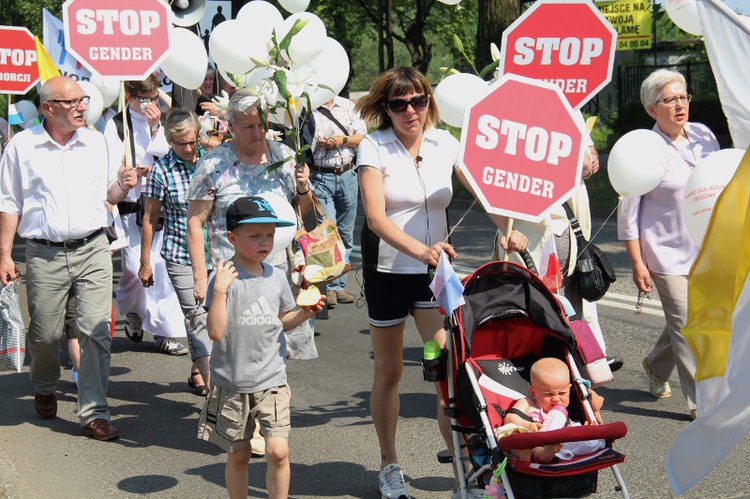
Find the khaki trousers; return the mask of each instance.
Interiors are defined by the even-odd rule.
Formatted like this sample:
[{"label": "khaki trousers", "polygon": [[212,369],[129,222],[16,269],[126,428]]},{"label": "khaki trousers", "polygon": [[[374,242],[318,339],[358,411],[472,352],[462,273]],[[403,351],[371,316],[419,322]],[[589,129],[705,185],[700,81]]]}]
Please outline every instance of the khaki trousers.
[{"label": "khaki trousers", "polygon": [[650,272],[651,279],[660,297],[666,320],[666,324],[656,343],[646,358],[646,363],[650,366],[652,373],[663,381],[668,381],[674,367],[677,367],[678,374],[683,394],[686,398],[690,409],[696,409],[695,373],[697,366],[697,361],[688,343],[680,329],[685,326],[687,319],[688,276],[659,274]]},{"label": "khaki trousers", "polygon": [[106,396],[110,366],[110,352],[111,340],[109,336],[112,300],[112,264],[107,237],[103,233],[83,246],[72,250],[27,241],[26,248],[27,276],[27,292],[30,321],[28,339],[31,361],[30,377],[37,393],[46,394],[55,392],[60,375],[59,345],[62,334],[68,296],[72,293],[76,299],[76,321],[80,332],[78,336],[81,354],[78,393],[78,416],[83,426],[93,419],[110,419]]}]

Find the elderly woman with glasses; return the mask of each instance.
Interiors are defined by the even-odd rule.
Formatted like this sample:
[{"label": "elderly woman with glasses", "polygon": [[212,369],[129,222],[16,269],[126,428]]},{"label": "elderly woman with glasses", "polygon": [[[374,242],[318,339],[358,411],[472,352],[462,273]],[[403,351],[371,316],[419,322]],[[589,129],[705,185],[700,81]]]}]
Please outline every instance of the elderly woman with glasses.
[{"label": "elderly woman with glasses", "polygon": [[[373,84],[369,94],[358,101],[357,108],[364,120],[377,123],[378,130],[366,136],[359,145],[357,167],[360,190],[366,218],[361,235],[365,294],[368,307],[369,329],[374,355],[374,376],[370,404],[373,421],[380,445],[380,491],[383,498],[409,497],[396,453],[396,434],[399,411],[399,383],[403,369],[403,334],[408,316],[412,315],[423,342],[434,340],[444,347],[443,320],[429,286],[431,280],[428,268],[437,266],[440,254],[443,250],[451,257],[457,257],[453,247],[446,242],[448,231],[446,210],[451,200],[453,174],[471,192],[471,187],[458,167],[459,142],[446,131],[434,128],[439,116],[429,81],[418,71],[408,66],[387,70]],[[438,425],[448,447],[452,448],[449,419],[443,413],[443,401],[438,397]],[[514,230],[508,240],[503,238],[502,245],[509,251],[522,250],[527,242],[526,237]],[[508,226],[505,217],[492,216],[493,221],[503,229]]]},{"label": "elderly woman with glasses", "polygon": [[[212,343],[208,336],[205,322],[206,316],[193,297],[194,286],[191,263],[187,243],[187,216],[189,187],[198,159],[205,153],[198,143],[200,124],[195,113],[181,109],[173,109],[167,115],[163,131],[171,148],[166,155],[154,163],[147,178],[144,194],[146,205],[143,220],[140,265],[138,275],[144,287],[162,287],[168,277],[175,291],[184,315],[192,364],[188,384],[191,391],[196,395],[205,396],[209,385],[209,359]],[[157,275],[151,265],[151,248],[158,225],[162,208],[164,208],[163,239],[160,255],[165,260],[167,275]]]},{"label": "elderly woman with glasses", "polygon": [[672,396],[668,380],[676,365],[682,391],[687,400],[690,417],[696,419],[695,380],[696,360],[681,330],[687,318],[688,273],[698,254],[698,249],[687,230],[681,207],[684,200],[684,188],[693,169],[703,157],[720,148],[715,136],[705,125],[688,121],[691,96],[687,91],[685,78],[680,73],[660,68],[648,76],[641,85],[641,101],[647,113],[656,120],[652,130],[660,135],[668,145],[667,173],[663,180],[650,192],[638,197],[624,198],[618,210],[618,237],[624,242],[632,267],[633,279],[640,293],[650,293],[656,287],[666,318],[666,325],[651,351],[643,360],[643,366],[649,378],[649,391],[656,399]]}]

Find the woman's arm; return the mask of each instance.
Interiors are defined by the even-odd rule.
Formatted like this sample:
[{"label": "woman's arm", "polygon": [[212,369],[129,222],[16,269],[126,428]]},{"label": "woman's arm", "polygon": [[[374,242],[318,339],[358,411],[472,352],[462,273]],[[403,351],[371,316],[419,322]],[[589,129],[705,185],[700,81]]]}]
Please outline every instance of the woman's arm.
[{"label": "woman's arm", "polygon": [[397,250],[428,265],[437,266],[441,250],[445,250],[450,257],[455,257],[456,253],[450,244],[442,242],[437,243],[429,247],[415,239],[394,223],[387,217],[385,207],[385,197],[382,172],[373,167],[362,166],[358,167],[358,178],[362,200],[368,227],[384,241]]},{"label": "woman's arm", "polygon": [[188,205],[187,222],[187,235],[188,251],[190,258],[194,282],[194,296],[198,302],[202,302],[205,297],[207,280],[207,272],[204,251],[204,234],[203,230],[213,206],[213,201],[209,200],[190,200]]},{"label": "woman's arm", "polygon": [[[510,237],[507,237],[508,231],[509,219],[505,216],[487,213],[488,216],[491,220],[500,230],[506,236],[502,236],[499,241],[502,248],[507,252],[520,251],[526,248],[528,244],[528,240],[525,235],[515,230],[510,231]],[[477,198],[475,191],[463,172],[459,167],[454,167],[454,173],[461,184],[471,193],[474,198]]]},{"label": "woman's arm", "polygon": [[146,197],[146,204],[142,224],[141,254],[138,275],[144,287],[148,287],[154,284],[153,277],[153,271],[150,262],[150,255],[156,224],[157,226],[160,210],[162,205],[161,201],[154,198]]},{"label": "woman's arm", "polygon": [[631,263],[633,277],[633,281],[641,292],[648,293],[652,292],[652,288],[651,284],[649,271],[642,258],[640,239],[624,240],[626,250]]}]

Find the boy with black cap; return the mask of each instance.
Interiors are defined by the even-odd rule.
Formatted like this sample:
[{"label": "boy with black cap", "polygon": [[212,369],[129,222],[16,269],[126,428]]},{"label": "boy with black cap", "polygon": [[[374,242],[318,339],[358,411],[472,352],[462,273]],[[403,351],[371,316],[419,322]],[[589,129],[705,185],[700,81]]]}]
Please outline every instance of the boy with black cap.
[{"label": "boy with black cap", "polygon": [[265,456],[267,461],[266,487],[270,498],[286,498],[289,490],[290,474],[288,439],[290,428],[290,392],[286,375],[286,345],[283,333],[313,316],[323,308],[320,303],[311,310],[295,308],[296,304],[286,277],[282,271],[263,262],[273,247],[276,227],[293,226],[293,222],[278,219],[269,203],[262,197],[242,197],[233,202],[227,210],[227,237],[236,250],[231,261],[220,260],[208,286],[205,303],[208,309],[207,326],[209,337],[215,342],[210,362],[212,386],[200,418],[199,438],[213,442],[228,451],[225,478],[230,498],[247,496],[248,466],[251,455],[250,441],[257,420],[266,444]]}]

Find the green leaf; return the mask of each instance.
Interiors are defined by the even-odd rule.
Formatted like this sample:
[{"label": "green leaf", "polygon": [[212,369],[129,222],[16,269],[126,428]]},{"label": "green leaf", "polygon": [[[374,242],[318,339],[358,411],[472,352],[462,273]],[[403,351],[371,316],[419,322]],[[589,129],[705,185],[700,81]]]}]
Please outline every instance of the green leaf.
[{"label": "green leaf", "polygon": [[281,51],[287,51],[291,43],[293,36],[300,32],[308,22],[308,19],[296,19],[292,27],[288,33],[284,37],[281,41],[278,46]]},{"label": "green leaf", "polygon": [[287,81],[287,77],[285,72],[281,70],[277,70],[274,74],[274,81],[277,85],[279,94],[287,103],[286,108],[288,105],[289,93],[286,85]]},{"label": "green leaf", "polygon": [[496,60],[484,67],[481,71],[479,75],[480,78],[484,79],[487,75],[495,70],[499,65],[500,61]]},{"label": "green leaf", "polygon": [[269,174],[280,167],[288,161],[293,159],[292,157],[288,157],[281,160],[275,162],[271,164],[266,167],[265,172],[267,174]]},{"label": "green leaf", "polygon": [[257,108],[258,110],[258,115],[261,122],[261,126],[262,126],[264,130],[268,130],[268,123],[263,109],[261,105],[259,104]]}]

